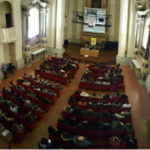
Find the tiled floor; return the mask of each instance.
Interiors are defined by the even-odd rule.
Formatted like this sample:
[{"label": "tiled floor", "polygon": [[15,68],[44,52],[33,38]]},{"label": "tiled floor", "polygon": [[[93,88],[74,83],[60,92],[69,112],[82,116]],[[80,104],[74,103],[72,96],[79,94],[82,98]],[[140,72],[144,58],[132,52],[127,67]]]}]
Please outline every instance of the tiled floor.
[{"label": "tiled floor", "polygon": [[[150,94],[148,94],[145,87],[139,85],[138,80],[136,76],[131,68],[127,66],[123,66],[123,71],[126,89],[126,93],[128,94],[129,98],[129,102],[130,102],[132,106],[132,111],[131,109],[133,120],[133,122],[137,139],[138,139],[139,148],[150,148],[150,137],[148,137],[148,133],[146,125],[147,121],[150,120]],[[37,122],[36,128],[30,133],[26,133],[24,139],[20,144],[16,144],[12,143],[10,145],[6,142],[0,137],[0,148],[11,148],[22,149],[29,148],[27,149],[37,148],[37,144],[39,140],[43,137],[48,137],[48,126],[51,125],[55,127],[56,127],[57,121],[64,107],[67,103],[67,98],[74,93],[74,91],[78,89],[78,84],[81,77],[86,68],[86,64],[80,63],[80,68],[77,73],[74,80],[73,80],[69,86],[65,86],[63,90],[62,91],[61,95],[54,106],[52,106],[52,107],[48,113],[44,114],[44,115],[43,119],[39,122]],[[28,73],[33,74],[34,72],[34,68],[41,62],[37,63],[36,63],[29,67],[26,67],[18,71],[16,71],[14,75],[10,75],[8,79],[3,81],[1,85],[0,86],[0,90],[1,90],[3,86],[8,86],[10,80],[16,81],[16,79],[24,73]],[[149,127],[150,129],[150,124]]]}]

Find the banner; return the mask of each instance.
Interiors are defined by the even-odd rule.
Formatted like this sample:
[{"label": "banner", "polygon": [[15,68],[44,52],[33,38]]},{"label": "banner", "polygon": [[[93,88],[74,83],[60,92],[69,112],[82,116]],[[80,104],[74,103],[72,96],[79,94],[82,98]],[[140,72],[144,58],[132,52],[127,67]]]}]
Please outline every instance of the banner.
[{"label": "banner", "polygon": [[95,46],[96,44],[96,39],[97,38],[93,37],[91,39],[91,46]]}]

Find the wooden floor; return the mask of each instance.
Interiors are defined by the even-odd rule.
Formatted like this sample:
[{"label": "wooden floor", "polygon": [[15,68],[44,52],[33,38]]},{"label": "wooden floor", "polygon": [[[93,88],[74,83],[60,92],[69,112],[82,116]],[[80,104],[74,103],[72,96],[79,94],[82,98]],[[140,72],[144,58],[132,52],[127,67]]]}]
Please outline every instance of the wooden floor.
[{"label": "wooden floor", "polygon": [[[126,92],[128,94],[129,98],[129,102],[131,103],[132,109],[133,124],[135,129],[136,137],[138,140],[138,144],[139,148],[150,148],[150,137],[148,137],[148,129],[146,125],[148,120],[150,120],[150,94],[148,94],[145,87],[138,84],[138,80],[135,74],[131,68],[127,66],[123,66],[122,65],[125,82]],[[48,137],[48,126],[50,125],[54,127],[56,127],[57,121],[65,105],[67,105],[67,100],[74,92],[74,91],[78,89],[78,86],[80,79],[86,68],[86,64],[82,63],[80,63],[80,67],[74,79],[69,86],[65,86],[60,96],[55,105],[53,105],[49,112],[44,115],[43,119],[39,122],[37,122],[36,128],[30,133],[26,133],[25,135],[25,139],[19,144],[17,144],[13,143],[9,144],[0,137],[0,148],[3,149],[9,148],[18,149],[33,149],[38,148],[37,144],[43,136],[44,137]],[[3,86],[8,86],[10,80],[16,81],[16,79],[24,73],[34,74],[34,68],[43,61],[39,61],[41,62],[36,63],[29,67],[24,67],[23,69],[16,71],[14,75],[10,75],[8,79],[3,81],[1,85],[0,86],[0,92]],[[74,55],[70,53],[71,57],[74,57]],[[107,60],[107,57],[102,59]],[[110,54],[112,56],[110,51],[109,55]]]}]

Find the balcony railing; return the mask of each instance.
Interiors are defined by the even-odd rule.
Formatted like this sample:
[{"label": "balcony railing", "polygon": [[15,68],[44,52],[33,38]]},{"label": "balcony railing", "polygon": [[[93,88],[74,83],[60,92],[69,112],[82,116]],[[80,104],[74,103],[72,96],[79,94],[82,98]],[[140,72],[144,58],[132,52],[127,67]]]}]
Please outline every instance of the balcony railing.
[{"label": "balcony railing", "polygon": [[17,34],[16,27],[13,27],[9,28],[1,28],[0,31],[0,42],[5,43],[10,43],[16,41],[17,37]]}]

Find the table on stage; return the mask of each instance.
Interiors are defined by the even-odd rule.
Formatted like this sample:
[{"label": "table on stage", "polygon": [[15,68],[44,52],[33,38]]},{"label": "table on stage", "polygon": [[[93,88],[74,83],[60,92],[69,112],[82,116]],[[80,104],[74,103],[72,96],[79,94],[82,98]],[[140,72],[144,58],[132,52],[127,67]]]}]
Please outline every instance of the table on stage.
[{"label": "table on stage", "polygon": [[93,57],[98,57],[99,55],[99,50],[90,50],[87,48],[81,48],[80,51],[80,55],[84,55],[82,56],[87,55],[90,57],[90,56]]}]

